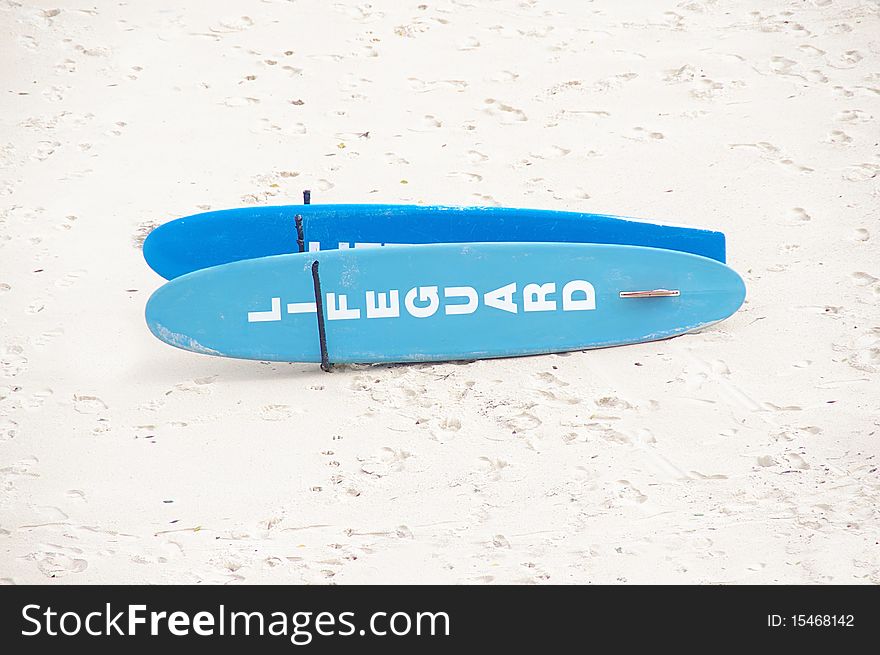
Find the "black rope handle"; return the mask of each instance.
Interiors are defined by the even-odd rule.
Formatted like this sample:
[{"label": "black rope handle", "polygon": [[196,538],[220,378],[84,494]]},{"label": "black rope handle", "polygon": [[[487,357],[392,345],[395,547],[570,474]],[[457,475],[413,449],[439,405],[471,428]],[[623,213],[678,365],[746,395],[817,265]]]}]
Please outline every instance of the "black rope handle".
[{"label": "black rope handle", "polygon": [[304,235],[303,226],[303,219],[301,215],[297,214],[295,217],[295,224],[297,235],[297,239],[298,251],[301,253],[305,251]]},{"label": "black rope handle", "polygon": [[330,372],[332,365],[329,360],[327,345],[324,316],[322,295],[319,275],[318,271],[319,267],[319,263],[316,259],[311,266],[313,280],[317,314],[319,342],[321,357],[321,369],[326,372]]}]

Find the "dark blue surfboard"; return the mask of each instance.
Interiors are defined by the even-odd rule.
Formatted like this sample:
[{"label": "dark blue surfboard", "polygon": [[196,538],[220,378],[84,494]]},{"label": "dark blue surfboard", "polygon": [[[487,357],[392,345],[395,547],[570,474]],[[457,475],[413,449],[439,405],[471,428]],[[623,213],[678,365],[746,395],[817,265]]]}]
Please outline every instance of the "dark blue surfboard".
[{"label": "dark blue surfboard", "polygon": [[[476,243],[428,245],[379,249],[308,252],[246,260],[195,271],[165,283],[148,301],[145,318],[152,333],[167,344],[198,353],[250,359],[286,361],[320,361],[318,313],[324,318],[328,357],[333,363],[431,361],[514,356],[587,349],[668,338],[723,320],[735,312],[744,301],[745,287],[738,274],[717,260],[672,250],[616,245],[541,243]],[[321,292],[316,296],[312,269],[316,261]]]},{"label": "dark blue surfboard", "polygon": [[402,244],[489,242],[550,242],[634,245],[667,249],[700,255],[721,262],[725,262],[725,238],[721,232],[651,223],[605,215],[530,209],[393,205],[297,205],[232,209],[203,213],[174,220],[158,227],[149,234],[142,250],[150,267],[167,280],[197,270],[241,260],[299,252],[295,217],[301,214],[305,251],[314,251]]}]

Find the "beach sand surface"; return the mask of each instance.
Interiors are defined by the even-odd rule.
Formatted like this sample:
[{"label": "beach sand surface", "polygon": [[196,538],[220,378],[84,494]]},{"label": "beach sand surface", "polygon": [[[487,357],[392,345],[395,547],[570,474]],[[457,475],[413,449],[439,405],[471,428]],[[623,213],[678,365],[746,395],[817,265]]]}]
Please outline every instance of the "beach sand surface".
[{"label": "beach sand surface", "polygon": [[[0,2],[0,508],[0,580],[13,583],[880,583],[880,220],[880,8],[875,1],[413,1],[409,2],[223,1],[207,3]],[[745,278],[749,297],[740,312],[721,324],[668,341],[570,354],[466,363],[341,367],[326,375],[315,365],[225,360],[178,351],[152,338],[143,319],[144,304],[162,280],[144,264],[139,245],[152,226],[211,208],[298,203],[305,188],[316,203],[368,202],[513,206],[612,213],[726,232],[729,263]]]}]

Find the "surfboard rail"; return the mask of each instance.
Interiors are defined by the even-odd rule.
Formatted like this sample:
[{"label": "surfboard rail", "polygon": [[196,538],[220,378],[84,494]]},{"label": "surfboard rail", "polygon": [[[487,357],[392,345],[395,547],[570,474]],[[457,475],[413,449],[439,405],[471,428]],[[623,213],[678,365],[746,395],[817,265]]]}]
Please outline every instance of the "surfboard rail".
[{"label": "surfboard rail", "polygon": [[247,259],[306,251],[376,248],[386,246],[440,243],[519,242],[597,243],[663,248],[699,255],[722,262],[726,261],[725,236],[720,232],[603,214],[521,208],[372,204],[310,204],[240,208],[205,212],[173,220],[154,229],[144,242],[143,254],[150,267],[167,280],[200,269]]}]

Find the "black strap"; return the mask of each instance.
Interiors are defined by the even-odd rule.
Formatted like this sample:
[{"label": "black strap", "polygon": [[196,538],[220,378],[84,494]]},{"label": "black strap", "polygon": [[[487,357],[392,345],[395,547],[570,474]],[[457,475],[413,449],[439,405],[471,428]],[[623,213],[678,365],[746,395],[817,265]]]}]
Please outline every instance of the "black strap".
[{"label": "black strap", "polygon": [[332,365],[329,360],[326,337],[322,295],[318,269],[320,264],[316,259],[311,266],[313,280],[317,314],[319,341],[321,357],[321,369],[326,372],[330,372]]},{"label": "black strap", "polygon": [[303,193],[303,202],[305,205],[309,205],[311,201],[311,194],[310,190],[304,190]]},{"label": "black strap", "polygon": [[297,240],[298,250],[301,254],[305,249],[304,238],[303,223],[303,219],[301,215],[297,214],[295,217],[295,224],[297,235]]}]

